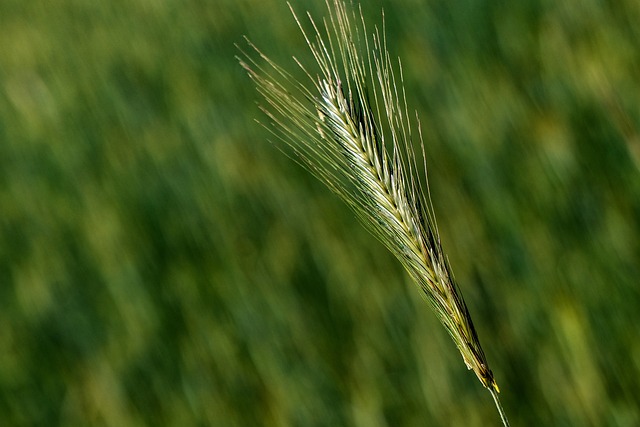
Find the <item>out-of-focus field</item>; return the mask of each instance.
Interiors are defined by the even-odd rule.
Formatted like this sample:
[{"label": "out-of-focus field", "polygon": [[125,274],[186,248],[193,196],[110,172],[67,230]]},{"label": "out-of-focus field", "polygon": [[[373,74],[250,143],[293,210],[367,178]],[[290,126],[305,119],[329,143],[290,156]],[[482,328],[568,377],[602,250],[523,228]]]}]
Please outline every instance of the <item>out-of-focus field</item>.
[{"label": "out-of-focus field", "polygon": [[[233,57],[244,33],[280,63],[295,70],[292,54],[308,65],[313,61],[283,0],[62,0],[0,1],[0,423],[4,426],[498,426],[499,420],[489,394],[465,367],[457,350],[396,260],[356,222],[348,208],[267,141],[268,133],[252,121],[260,115],[253,86]],[[501,390],[503,403],[513,426],[640,426],[640,5],[637,1],[469,1],[398,0],[367,2],[362,8],[371,29],[384,6],[389,51],[402,58],[409,104],[421,116],[433,199],[445,247]],[[294,8],[323,16],[324,2],[293,0]]]}]

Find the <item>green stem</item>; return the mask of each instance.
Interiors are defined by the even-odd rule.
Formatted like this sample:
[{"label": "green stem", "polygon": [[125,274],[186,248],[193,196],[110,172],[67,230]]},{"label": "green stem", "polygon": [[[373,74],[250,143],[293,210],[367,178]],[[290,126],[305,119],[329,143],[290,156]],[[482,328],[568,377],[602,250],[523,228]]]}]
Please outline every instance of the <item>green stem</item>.
[{"label": "green stem", "polygon": [[500,415],[504,427],[509,427],[509,423],[506,415],[498,397],[498,392],[492,388],[488,388],[494,400],[497,409]]}]

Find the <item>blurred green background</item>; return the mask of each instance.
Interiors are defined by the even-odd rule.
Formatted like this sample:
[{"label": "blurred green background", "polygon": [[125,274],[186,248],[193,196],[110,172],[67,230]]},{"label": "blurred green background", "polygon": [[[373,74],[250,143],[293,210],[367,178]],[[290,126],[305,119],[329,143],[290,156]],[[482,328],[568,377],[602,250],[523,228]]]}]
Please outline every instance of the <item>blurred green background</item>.
[{"label": "blurred green background", "polygon": [[[0,423],[4,426],[497,426],[500,422],[492,402],[395,259],[357,223],[348,208],[267,141],[268,133],[252,121],[260,115],[253,86],[234,58],[245,34],[286,67],[295,69],[291,56],[313,61],[283,0],[62,0],[0,1]],[[637,1],[388,0],[367,2],[362,8],[371,28],[384,8],[390,52],[402,58],[409,104],[421,115],[433,198],[444,245],[502,392],[503,404],[514,426],[640,426],[640,80],[640,5]],[[294,8],[324,16],[324,2],[293,0]]]}]

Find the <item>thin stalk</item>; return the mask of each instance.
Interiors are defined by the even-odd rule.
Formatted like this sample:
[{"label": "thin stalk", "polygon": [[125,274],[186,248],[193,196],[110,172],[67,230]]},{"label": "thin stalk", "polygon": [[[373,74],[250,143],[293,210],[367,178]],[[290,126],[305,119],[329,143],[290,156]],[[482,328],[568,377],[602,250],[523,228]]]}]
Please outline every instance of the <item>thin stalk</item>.
[{"label": "thin stalk", "polygon": [[504,427],[509,427],[509,423],[505,412],[502,406],[498,396],[498,392],[495,390],[490,388],[489,390],[492,396],[502,421]]}]

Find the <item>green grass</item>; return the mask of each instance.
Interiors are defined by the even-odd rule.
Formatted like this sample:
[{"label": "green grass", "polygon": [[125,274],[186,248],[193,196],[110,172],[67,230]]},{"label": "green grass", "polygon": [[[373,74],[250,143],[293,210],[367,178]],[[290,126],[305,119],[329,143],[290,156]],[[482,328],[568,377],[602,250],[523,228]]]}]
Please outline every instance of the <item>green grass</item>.
[{"label": "green grass", "polygon": [[[4,425],[212,425],[216,426],[337,425],[499,425],[491,401],[460,363],[458,353],[397,262],[360,225],[342,203],[265,141],[268,134],[252,121],[258,114],[254,89],[235,60],[235,46],[245,33],[284,66],[293,53],[305,63],[312,62],[284,1],[149,2],[23,1],[0,1],[0,296],[0,417]],[[390,52],[402,57],[409,104],[419,109],[428,157],[431,189],[443,243],[501,389],[503,402],[513,425],[634,426],[640,422],[640,345],[637,341],[640,214],[640,115],[638,6],[630,0],[613,5],[534,2],[409,1],[367,3],[364,12],[368,22],[377,22],[384,6]],[[293,7],[322,16],[323,2],[298,2]]]}]

